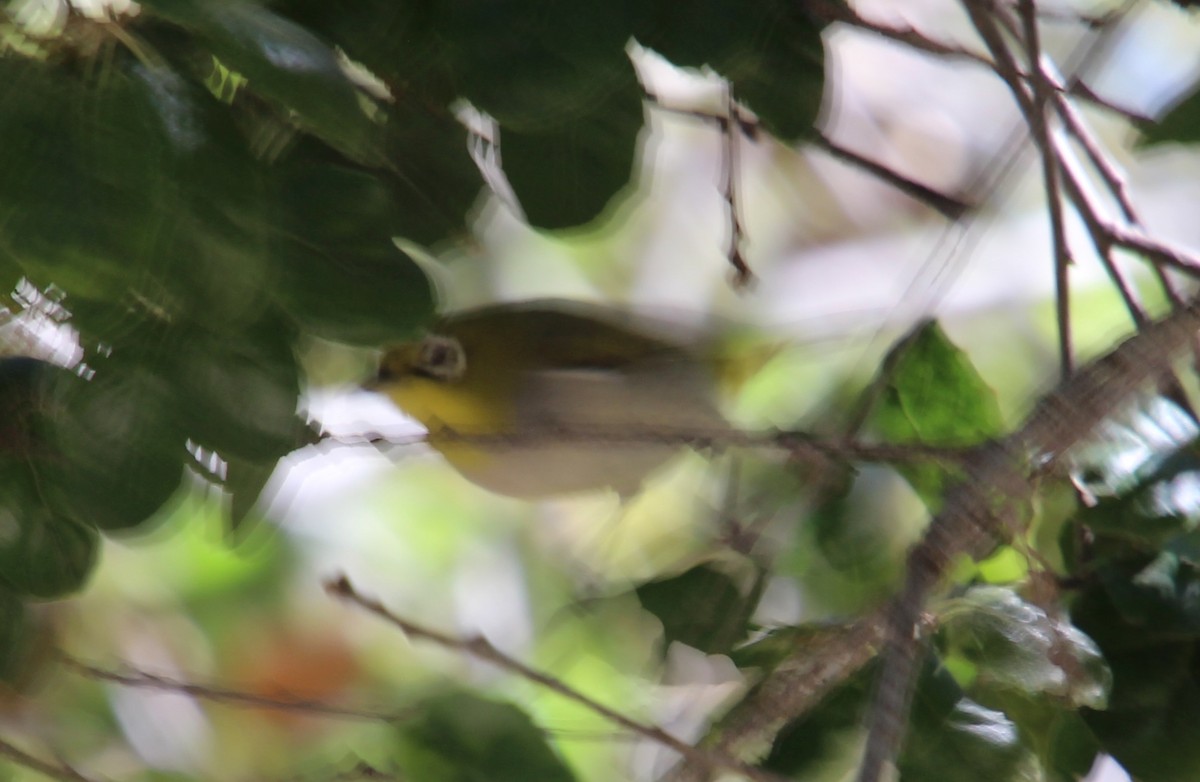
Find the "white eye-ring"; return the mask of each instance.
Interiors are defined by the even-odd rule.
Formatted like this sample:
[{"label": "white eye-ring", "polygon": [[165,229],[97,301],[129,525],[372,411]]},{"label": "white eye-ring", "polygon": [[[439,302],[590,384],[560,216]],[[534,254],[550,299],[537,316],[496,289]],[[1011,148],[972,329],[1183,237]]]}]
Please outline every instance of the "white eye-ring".
[{"label": "white eye-ring", "polygon": [[416,370],[432,378],[449,381],[456,381],[462,378],[466,370],[466,358],[460,342],[454,338],[438,335],[430,335],[423,339],[419,347],[416,359]]}]

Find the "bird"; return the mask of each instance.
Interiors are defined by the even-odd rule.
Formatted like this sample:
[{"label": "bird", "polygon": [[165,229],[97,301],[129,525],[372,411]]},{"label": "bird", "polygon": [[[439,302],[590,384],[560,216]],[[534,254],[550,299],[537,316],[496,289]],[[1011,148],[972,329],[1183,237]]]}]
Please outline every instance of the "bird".
[{"label": "bird", "polygon": [[679,451],[690,435],[701,441],[729,428],[719,408],[715,372],[701,350],[672,334],[667,326],[616,307],[559,300],[539,300],[492,305],[445,315],[419,338],[387,347],[367,388],[386,395],[395,406],[427,428],[427,440],[461,476],[496,494],[532,500],[607,488],[626,498],[636,494],[647,477]]}]

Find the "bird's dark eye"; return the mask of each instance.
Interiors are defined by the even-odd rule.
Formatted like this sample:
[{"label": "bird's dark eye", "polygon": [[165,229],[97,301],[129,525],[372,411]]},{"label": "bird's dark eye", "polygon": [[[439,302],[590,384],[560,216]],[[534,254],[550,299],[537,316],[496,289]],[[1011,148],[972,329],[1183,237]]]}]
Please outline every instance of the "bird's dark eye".
[{"label": "bird's dark eye", "polygon": [[466,369],[466,360],[460,343],[452,338],[433,334],[423,340],[419,349],[416,364],[419,372],[436,379],[455,381],[461,378]]}]

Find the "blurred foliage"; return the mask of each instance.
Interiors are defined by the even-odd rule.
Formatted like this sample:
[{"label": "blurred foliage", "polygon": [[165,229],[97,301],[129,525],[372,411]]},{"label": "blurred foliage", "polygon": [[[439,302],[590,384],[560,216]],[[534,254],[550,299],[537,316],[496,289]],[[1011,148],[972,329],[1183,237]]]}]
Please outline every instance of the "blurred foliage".
[{"label": "blurred foliage", "polygon": [[[4,472],[28,573],[9,579],[19,594],[54,596],[79,588],[94,556],[94,532],[137,529],[175,492],[185,465],[232,492],[239,524],[276,461],[313,437],[296,414],[301,383],[295,349],[311,336],[371,346],[413,334],[435,307],[425,274],[393,244],[393,237],[432,246],[460,237],[483,182],[506,176],[531,224],[545,228],[577,227],[598,215],[630,179],[643,120],[643,94],[625,47],[635,37],[679,49],[689,65],[728,66],[753,106],[794,137],[814,120],[823,88],[821,30],[791,3],[769,2],[749,16],[713,5],[695,31],[676,27],[669,5],[540,3],[365,3],[350,9],[332,4],[153,0],[134,12],[102,16],[46,5],[53,24],[30,24],[31,5],[14,4],[2,22],[0,142],[6,174],[0,182],[4,275],[13,290],[22,278],[40,290],[54,290],[83,354],[74,372],[33,371],[25,359],[13,359],[2,379],[16,419],[25,404],[56,407],[35,430],[17,432],[2,445],[13,465]],[[473,134],[455,115],[462,100],[487,114],[504,143],[504,171],[479,171],[467,145]],[[782,35],[767,64],[747,64],[760,32],[783,22],[805,32],[802,47]],[[806,76],[804,82],[773,93],[757,88],[777,63]],[[734,37],[715,23],[723,15],[746,19],[746,28]]]},{"label": "blurred foliage", "polygon": [[[635,38],[686,54],[686,64],[727,69],[751,107],[789,139],[810,133],[824,88],[822,29],[792,2],[765,2],[732,37],[719,20],[744,16],[738,3],[713,4],[695,31],[677,27],[678,11],[668,3],[471,2],[360,3],[151,0],[134,7],[11,2],[0,20],[0,283],[22,296],[9,311],[35,335],[28,348],[15,339],[0,362],[3,438],[0,442],[0,511],[4,519],[0,590],[5,616],[0,672],[16,683],[37,654],[28,601],[71,594],[88,581],[105,535],[144,536],[171,516],[160,511],[189,476],[226,494],[235,527],[246,519],[280,459],[317,437],[297,412],[303,386],[298,351],[315,338],[371,347],[412,335],[428,322],[436,306],[425,274],[393,241],[438,248],[463,237],[485,182],[515,193],[515,207],[539,229],[563,229],[588,224],[629,186],[643,130],[645,97],[626,48]],[[404,732],[403,762],[420,774],[432,763],[453,778],[573,778],[518,709],[462,696],[445,696]],[[721,644],[727,648],[743,633],[753,599]],[[763,30],[775,30],[771,50],[757,54]],[[503,169],[484,159],[503,143]],[[786,84],[770,76],[776,67],[800,79]]]},{"label": "blurred foliage", "polygon": [[641,605],[663,623],[664,645],[677,641],[710,654],[728,654],[748,635],[750,618],[762,594],[765,574],[760,571],[749,574],[751,583],[745,586],[738,583],[738,579],[712,563],[705,563],[673,577],[644,583],[635,591]]},{"label": "blurred foliage", "polygon": [[[48,3],[11,2],[0,17],[0,285],[13,294],[0,327],[0,707],[20,711],[33,692],[58,708],[82,738],[68,755],[138,770],[128,779],[191,778],[223,761],[261,760],[254,773],[340,772],[443,780],[613,778],[603,757],[540,724],[562,704],[549,706],[482,677],[464,692],[462,670],[430,672],[419,650],[351,654],[351,633],[329,632],[330,620],[311,604],[289,604],[281,586],[289,553],[270,543],[243,553],[189,535],[220,522],[253,537],[245,523],[283,458],[319,438],[299,412],[305,381],[299,356],[319,339],[367,348],[419,333],[437,303],[424,269],[397,247],[428,247],[434,251],[461,243],[488,188],[532,227],[547,232],[591,227],[631,190],[644,150],[647,96],[630,56],[633,43],[680,67],[718,73],[758,126],[778,142],[801,143],[813,137],[831,83],[824,58],[827,24],[789,0],[705,0],[684,10],[666,0],[148,0],[116,11]],[[903,780],[1080,779],[1100,752],[1111,753],[1142,782],[1190,781],[1200,774],[1200,464],[1196,429],[1180,409],[1158,397],[1111,425],[1082,456],[1074,480],[1085,503],[1062,502],[1047,528],[958,573],[953,596],[932,607],[939,627],[930,664],[921,676],[901,771]],[[901,510],[937,511],[946,488],[960,477],[943,464],[856,471],[840,464],[820,487],[797,481],[793,464],[749,472],[752,506],[734,503],[730,524],[760,531],[774,514],[785,517],[781,538],[741,556],[712,556],[710,552],[643,583],[624,584],[604,601],[602,622],[580,617],[571,599],[541,596],[531,620],[571,624],[556,658],[565,680],[595,684],[610,694],[614,709],[641,717],[647,683],[692,650],[707,666],[706,716],[749,690],[820,627],[763,620],[780,602],[772,587],[803,604],[802,619],[848,612],[878,600],[898,576],[913,533]],[[76,646],[146,660],[184,660],[265,697],[374,697],[385,704],[405,703],[342,731],[313,731],[306,718],[264,710],[237,718],[202,713],[193,701],[171,702],[188,742],[105,753],[107,735],[137,736],[159,714],[131,692],[89,681],[76,702],[54,687],[38,694],[39,674],[61,622]],[[964,351],[934,321],[899,341],[882,364],[866,434],[884,443],[970,446],[1004,434],[996,395]],[[853,746],[870,682],[869,670],[836,688],[814,711],[763,736],[767,767],[814,780]],[[432,559],[477,573],[491,562],[469,544],[431,538],[467,515],[496,524],[520,514],[479,508],[462,484],[429,484],[454,506],[423,516],[424,494],[404,497],[422,519],[435,518],[440,529],[409,530],[403,561],[380,566],[410,591],[437,592],[422,582]],[[129,588],[100,583],[84,597],[112,612],[70,618],[49,600],[80,593],[102,554],[119,564],[149,541],[158,567]],[[1196,142],[1197,95],[1186,98],[1144,137],[1145,143]],[[524,584],[570,594],[562,573],[530,567]],[[815,416],[839,417],[847,408],[848,385],[835,387]],[[1061,587],[1037,591],[1040,562],[1062,563]],[[552,548],[513,556],[524,564],[538,555],[566,571],[576,563]],[[230,604],[241,607],[240,625],[217,627]],[[490,619],[517,631],[532,617],[504,615]],[[304,627],[292,636],[278,627],[287,611]],[[379,542],[354,540],[371,555]]]}]

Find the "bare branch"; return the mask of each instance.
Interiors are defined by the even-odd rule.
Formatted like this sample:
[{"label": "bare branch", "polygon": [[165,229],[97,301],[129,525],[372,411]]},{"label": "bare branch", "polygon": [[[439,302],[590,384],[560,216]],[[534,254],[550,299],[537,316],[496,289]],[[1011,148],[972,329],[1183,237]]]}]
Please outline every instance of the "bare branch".
[{"label": "bare branch", "polygon": [[91,665],[61,651],[58,655],[59,662],[70,671],[89,679],[109,682],[123,686],[179,693],[198,699],[229,706],[263,709],[327,717],[385,722],[395,722],[411,717],[411,711],[387,712],[348,708],[309,699],[259,695],[239,690],[187,682],[140,671],[124,673]]},{"label": "bare branch", "polygon": [[754,780],[784,782],[777,775],[704,749],[699,749],[654,725],[635,720],[581,693],[555,677],[531,667],[503,653],[482,637],[460,638],[428,628],[395,615],[376,600],[359,594],[345,576],[326,583],[326,592],[338,598],[350,602],[392,624],[407,636],[471,656],[521,677],[585,707],[623,729],[673,750],[688,762],[711,771],[730,771],[744,775]]},{"label": "bare branch", "polygon": [[[925,204],[950,220],[958,220],[972,208],[972,204],[961,199],[938,191],[878,162],[869,159],[837,143],[819,133],[809,142],[814,146],[841,160],[865,171],[912,198]],[[731,132],[727,118],[705,111],[672,106],[661,101],[659,97],[647,90],[647,99],[661,109],[678,115],[716,124],[726,133]],[[733,121],[743,134],[753,139],[760,130],[756,120],[743,111],[737,110]]]},{"label": "bare branch", "polygon": [[725,82],[725,115],[720,125],[723,143],[722,170],[722,195],[725,200],[728,218],[729,242],[726,256],[734,272],[733,281],[734,289],[742,289],[753,282],[754,276],[743,254],[745,232],[740,213],[738,194],[738,180],[740,172],[739,155],[739,144],[742,133],[739,108],[734,98],[734,91],[731,83]]},{"label": "bare branch", "polygon": [[812,140],[813,145],[835,157],[865,171],[905,194],[927,205],[951,221],[959,220],[971,209],[971,205],[963,200],[947,195],[917,181],[909,178],[892,169],[838,144],[821,133]]},{"label": "bare branch", "polygon": [[[1064,378],[1072,373],[1074,364],[1071,334],[1069,268],[1073,262],[1066,234],[1059,180],[1060,174],[1054,145],[1047,119],[1047,110],[1050,105],[1052,89],[1045,78],[1040,64],[1041,50],[1035,10],[1032,0],[1017,0],[1031,72],[1032,99],[1028,103],[1026,118],[1040,150],[1054,253],[1057,315],[1061,373]],[[1003,47],[1003,42],[984,37],[999,65],[1001,59],[995,46]],[[976,28],[980,28],[980,22],[975,20]]]}]

